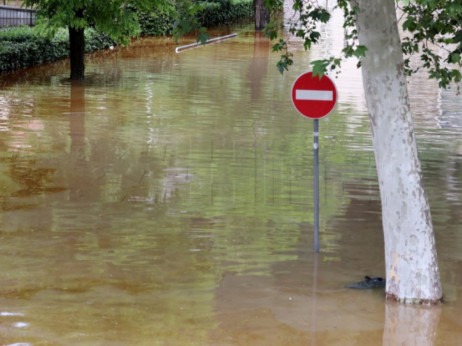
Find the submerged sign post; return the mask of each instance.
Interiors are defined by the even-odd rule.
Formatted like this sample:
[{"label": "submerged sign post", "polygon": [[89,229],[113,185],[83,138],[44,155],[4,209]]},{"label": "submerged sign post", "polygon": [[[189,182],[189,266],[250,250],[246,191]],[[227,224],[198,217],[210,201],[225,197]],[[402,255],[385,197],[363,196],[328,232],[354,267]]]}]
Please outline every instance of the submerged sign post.
[{"label": "submerged sign post", "polygon": [[313,76],[312,72],[308,72],[299,76],[296,80],[292,88],[292,100],[295,107],[299,113],[308,118],[314,119],[314,248],[315,252],[319,252],[319,119],[329,114],[333,109],[337,100],[337,93],[335,85],[330,78],[324,75],[320,78],[319,76]]}]

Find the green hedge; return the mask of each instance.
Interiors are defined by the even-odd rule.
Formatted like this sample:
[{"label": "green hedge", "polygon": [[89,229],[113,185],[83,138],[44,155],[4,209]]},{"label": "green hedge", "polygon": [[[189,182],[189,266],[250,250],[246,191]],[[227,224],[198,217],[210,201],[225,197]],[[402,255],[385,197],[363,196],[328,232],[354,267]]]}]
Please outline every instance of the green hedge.
[{"label": "green hedge", "polygon": [[237,21],[241,19],[250,17],[254,15],[254,1],[246,2],[241,2],[235,3],[229,0],[215,0],[214,3],[218,4],[218,6],[213,6],[206,9],[201,13],[199,15],[202,25],[208,27],[232,23]]},{"label": "green hedge", "polygon": [[[253,1],[246,1],[236,2],[232,0],[208,0],[209,3],[213,4],[213,6],[209,6],[204,10],[197,14],[197,18],[202,26],[209,27],[233,23],[244,18],[248,18],[254,15],[254,6]],[[141,28],[141,35],[146,36],[159,36],[171,34],[173,29],[174,19],[167,14],[161,14],[154,12],[147,14],[142,13],[138,15]]]},{"label": "green hedge", "polygon": [[[0,30],[0,72],[8,71],[39,64],[58,60],[67,57],[69,53],[69,39],[67,30],[61,30],[51,39],[37,35],[32,28],[25,26],[19,27],[8,27]],[[231,23],[253,15],[253,1],[249,2],[245,1],[235,3],[231,0],[213,0],[214,6],[210,6],[197,15],[201,25],[208,27]],[[153,12],[149,14],[139,14],[139,20],[141,28],[141,34],[145,36],[159,36],[171,34],[175,20],[170,15]],[[92,29],[85,30],[86,52],[107,48],[115,44],[107,35],[101,34]]]},{"label": "green hedge", "polygon": [[172,33],[174,22],[173,18],[167,14],[161,14],[154,12],[148,14],[144,13],[138,14],[139,23],[141,28],[141,36],[162,36],[167,35]]},{"label": "green hedge", "polygon": [[[61,30],[52,38],[37,36],[32,28],[25,26],[19,27],[10,27],[0,30],[0,71],[7,71],[58,60],[69,56],[69,43],[68,32],[65,30]],[[89,52],[106,48],[114,44],[113,40],[106,35],[101,34],[92,29],[88,29],[85,33],[86,44],[85,47],[86,52]]]}]

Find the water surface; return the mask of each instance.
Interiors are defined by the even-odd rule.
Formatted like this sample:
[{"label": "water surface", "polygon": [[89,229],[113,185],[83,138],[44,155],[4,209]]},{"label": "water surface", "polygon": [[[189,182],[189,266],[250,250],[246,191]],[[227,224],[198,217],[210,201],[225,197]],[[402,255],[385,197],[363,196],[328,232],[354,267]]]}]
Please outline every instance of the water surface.
[{"label": "water surface", "polygon": [[[1,344],[54,345],[365,345],[405,343],[451,345],[462,343],[462,308],[460,271],[462,248],[462,120],[460,98],[454,90],[440,91],[420,75],[410,81],[419,148],[433,214],[446,304],[436,309],[404,307],[384,302],[384,291],[354,291],[343,288],[346,284],[361,280],[364,275],[384,276],[383,236],[381,232],[380,205],[373,154],[359,71],[349,62],[336,80],[340,100],[334,112],[320,121],[321,235],[320,254],[313,254],[312,122],[298,115],[291,104],[290,91],[295,77],[308,69],[310,60],[331,52],[339,43],[332,37],[312,53],[302,53],[297,42],[292,43],[297,64],[282,76],[275,70],[276,57],[267,38],[254,34],[251,26],[237,26],[238,38],[175,55],[175,42],[169,38],[143,38],[130,47],[95,53],[87,57],[87,80],[81,83],[69,83],[67,61],[36,67],[1,76],[0,115],[0,335]],[[229,34],[224,28],[212,35]]]}]

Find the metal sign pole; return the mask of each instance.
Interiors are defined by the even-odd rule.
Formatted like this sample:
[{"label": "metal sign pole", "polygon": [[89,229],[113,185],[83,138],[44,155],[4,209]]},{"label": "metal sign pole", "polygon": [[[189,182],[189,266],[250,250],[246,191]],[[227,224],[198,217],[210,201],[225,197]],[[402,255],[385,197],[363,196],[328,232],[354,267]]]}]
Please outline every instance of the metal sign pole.
[{"label": "metal sign pole", "polygon": [[313,76],[313,72],[307,72],[299,76],[294,83],[292,90],[292,102],[299,113],[306,117],[314,119],[314,210],[314,249],[315,253],[319,253],[319,158],[318,154],[319,144],[319,119],[329,114],[335,106],[337,99],[337,93],[335,85],[331,79],[326,74],[321,77]]},{"label": "metal sign pole", "polygon": [[319,119],[314,119],[314,179],[314,249],[315,253],[319,253]]}]

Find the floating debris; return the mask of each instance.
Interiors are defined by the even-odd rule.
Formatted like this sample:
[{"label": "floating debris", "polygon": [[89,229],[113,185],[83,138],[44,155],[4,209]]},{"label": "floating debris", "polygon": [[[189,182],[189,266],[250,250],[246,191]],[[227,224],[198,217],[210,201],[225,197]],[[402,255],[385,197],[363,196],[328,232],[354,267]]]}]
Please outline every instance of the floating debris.
[{"label": "floating debris", "polygon": [[369,289],[384,288],[386,283],[386,280],[380,277],[374,277],[372,278],[368,276],[365,276],[365,279],[362,281],[350,284],[346,286],[346,288],[353,289]]}]

